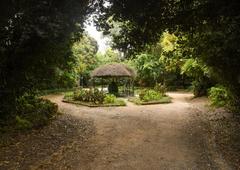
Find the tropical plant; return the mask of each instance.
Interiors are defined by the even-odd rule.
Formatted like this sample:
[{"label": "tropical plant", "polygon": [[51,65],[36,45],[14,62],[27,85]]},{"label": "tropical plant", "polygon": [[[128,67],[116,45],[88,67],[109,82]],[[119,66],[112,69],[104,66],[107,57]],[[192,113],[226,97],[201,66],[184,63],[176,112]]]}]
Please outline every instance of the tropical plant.
[{"label": "tropical plant", "polygon": [[105,94],[97,89],[83,90],[85,89],[79,89],[75,91],[74,91],[73,95],[73,99],[78,101],[87,102],[98,104],[103,104],[105,96],[106,96]]},{"label": "tropical plant", "polygon": [[189,58],[191,59],[187,59],[181,69],[181,73],[186,75],[192,78],[193,80],[192,84],[193,88],[194,95],[197,97],[205,95],[207,95],[207,92],[210,87],[214,85],[214,81],[212,79],[210,75],[210,71],[208,67],[198,60],[197,59]]},{"label": "tropical plant", "polygon": [[162,95],[166,95],[165,94],[167,90],[166,86],[161,84],[162,83],[157,83],[154,88],[154,90]]},{"label": "tropical plant", "polygon": [[228,105],[230,100],[230,96],[229,93],[225,87],[221,86],[218,86],[210,88],[209,93],[209,100],[210,98],[211,105],[219,107],[227,106]]},{"label": "tropical plant", "polygon": [[116,103],[117,98],[116,97],[115,95],[111,94],[107,94],[104,99],[104,103],[107,104],[111,104]]},{"label": "tropical plant", "polygon": [[160,100],[163,96],[163,95],[158,92],[154,90],[144,90],[140,92],[139,97],[140,100],[145,102],[154,101]]}]

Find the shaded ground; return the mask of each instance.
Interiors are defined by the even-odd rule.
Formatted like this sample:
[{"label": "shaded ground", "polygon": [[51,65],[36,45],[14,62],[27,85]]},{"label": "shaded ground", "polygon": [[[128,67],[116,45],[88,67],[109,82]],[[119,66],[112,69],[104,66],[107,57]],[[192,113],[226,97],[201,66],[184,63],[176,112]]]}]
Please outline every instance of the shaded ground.
[{"label": "shaded ground", "polygon": [[99,170],[122,169],[126,170],[131,169],[154,169],[231,169],[227,164],[211,144],[207,138],[207,130],[204,123],[202,124],[196,114],[201,115],[201,110],[195,106],[202,106],[202,102],[188,102],[192,95],[188,93],[169,93],[173,99],[173,103],[161,105],[139,106],[128,103],[128,107],[106,108],[90,108],[61,102],[63,96],[59,95],[53,95],[47,97],[58,104],[61,112],[66,113],[57,120],[49,127],[47,127],[37,134],[30,134],[30,137],[25,139],[17,139],[20,143],[20,147],[14,145],[1,148],[0,163],[0,169],[26,169],[90,169]]},{"label": "shaded ground", "polygon": [[197,120],[201,121],[204,125],[205,132],[207,138],[210,145],[210,146],[215,147],[215,148],[218,152],[219,157],[223,158],[231,165],[232,169],[240,169],[240,135],[239,131],[240,127],[240,117],[235,114],[231,113],[227,111],[222,108],[214,109],[212,108],[208,109],[204,106],[206,102],[204,98],[198,98],[191,101],[192,104],[195,109],[194,109],[196,114],[195,115]]},{"label": "shaded ground", "polygon": [[[15,138],[8,142],[7,146],[1,146],[0,159],[0,170],[13,170],[44,169],[55,170],[64,169],[72,169],[81,166],[87,162],[94,158],[91,154],[94,152],[84,152],[86,146],[86,142],[94,133],[93,122],[89,120],[83,119],[81,120],[69,115],[62,115],[50,125],[40,130],[29,133],[16,135]],[[81,155],[77,154],[81,151]]]}]

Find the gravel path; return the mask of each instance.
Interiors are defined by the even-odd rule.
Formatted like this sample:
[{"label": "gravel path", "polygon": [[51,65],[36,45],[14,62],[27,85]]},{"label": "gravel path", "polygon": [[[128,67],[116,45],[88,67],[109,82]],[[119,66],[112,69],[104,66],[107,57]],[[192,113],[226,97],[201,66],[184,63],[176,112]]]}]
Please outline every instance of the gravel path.
[{"label": "gravel path", "polygon": [[[7,159],[3,167],[7,167],[12,164],[13,160],[18,160],[19,169],[47,169],[106,170],[135,170],[184,169],[204,169],[231,169],[221,160],[213,149],[209,147],[205,136],[205,132],[200,122],[195,117],[194,109],[189,101],[192,95],[188,93],[168,93],[173,98],[173,102],[169,104],[142,106],[137,106],[128,102],[126,107],[90,108],[61,102],[63,96],[59,95],[54,95],[48,96],[49,99],[58,104],[61,112],[65,113],[62,117],[62,123],[59,119],[55,123],[60,121],[56,127],[63,126],[66,130],[55,128],[58,133],[62,132],[60,136],[55,135],[54,130],[50,133],[53,137],[42,139],[41,135],[30,137],[30,151],[28,151],[29,145],[20,147],[20,149],[16,149],[16,153],[21,151],[23,155],[33,151],[32,146],[36,143],[41,143],[40,148],[44,150],[40,156],[36,152],[31,154],[25,158],[21,158],[14,157]],[[55,144],[51,142],[53,139],[56,142],[62,141],[62,143],[56,145],[60,147],[55,148]],[[5,148],[4,154],[5,157],[10,154],[6,151],[13,148]],[[70,120],[66,122],[63,122],[68,115]],[[43,134],[47,133],[49,128],[46,127]],[[27,143],[21,140],[22,145]],[[40,142],[35,141],[40,139]],[[194,105],[199,104],[195,102]],[[68,131],[69,128],[73,130]],[[0,161],[3,162],[1,157]]]}]

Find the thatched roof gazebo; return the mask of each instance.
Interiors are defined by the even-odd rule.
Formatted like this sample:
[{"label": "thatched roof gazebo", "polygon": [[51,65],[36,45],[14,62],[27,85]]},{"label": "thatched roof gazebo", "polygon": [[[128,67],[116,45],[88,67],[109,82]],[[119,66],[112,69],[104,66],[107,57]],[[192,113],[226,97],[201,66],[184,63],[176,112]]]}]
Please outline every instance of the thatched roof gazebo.
[{"label": "thatched roof gazebo", "polygon": [[[91,73],[91,77],[94,79],[99,78],[102,80],[102,90],[103,88],[103,79],[107,79],[112,81],[110,85],[108,87],[108,91],[111,93],[110,89],[112,88],[110,86],[114,84],[118,84],[120,78],[121,79],[125,79],[126,81],[125,85],[124,86],[124,91],[125,95],[129,95],[134,94],[134,79],[136,76],[136,74],[134,70],[126,65],[117,63],[112,63],[114,64],[109,64],[103,65],[97,68]],[[116,86],[118,85],[113,85]],[[117,88],[119,87],[114,87]]]},{"label": "thatched roof gazebo", "polygon": [[113,64],[107,64],[99,67],[94,70],[91,75],[93,78],[96,77],[132,77],[134,78],[136,76],[135,71],[131,68],[123,64],[115,63]]}]

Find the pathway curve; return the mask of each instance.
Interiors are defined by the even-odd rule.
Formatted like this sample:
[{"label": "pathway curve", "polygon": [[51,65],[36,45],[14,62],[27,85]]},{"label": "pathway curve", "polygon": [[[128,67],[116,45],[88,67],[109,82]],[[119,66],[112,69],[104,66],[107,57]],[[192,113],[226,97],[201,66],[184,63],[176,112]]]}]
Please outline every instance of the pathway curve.
[{"label": "pathway curve", "polygon": [[143,106],[139,106],[129,103],[127,107],[101,108],[90,108],[61,102],[62,96],[49,96],[48,98],[59,105],[61,112],[72,115],[80,119],[85,118],[93,120],[96,130],[96,134],[89,140],[89,145],[85,150],[94,151],[94,158],[90,161],[80,167],[76,167],[76,169],[112,170],[124,170],[133,169],[140,170],[177,169],[229,169],[222,161],[220,165],[215,161],[216,153],[208,147],[204,134],[204,129],[199,121],[194,118],[194,111],[188,99],[193,96],[189,93],[168,93],[173,98],[173,102],[169,104]]}]

